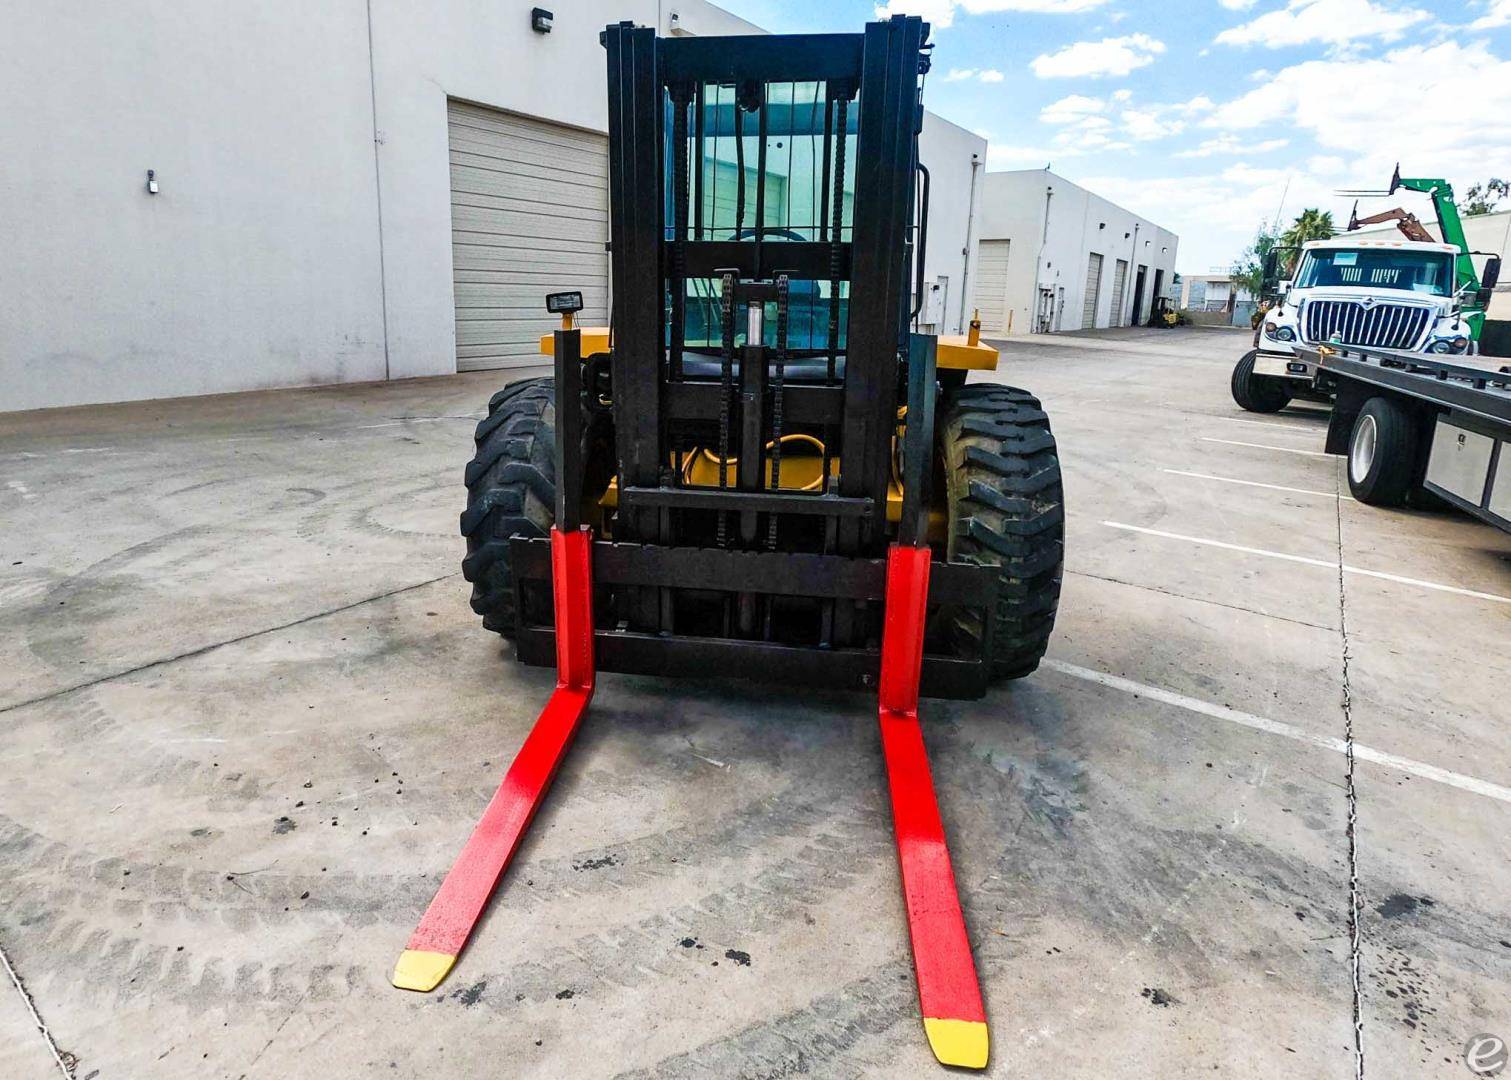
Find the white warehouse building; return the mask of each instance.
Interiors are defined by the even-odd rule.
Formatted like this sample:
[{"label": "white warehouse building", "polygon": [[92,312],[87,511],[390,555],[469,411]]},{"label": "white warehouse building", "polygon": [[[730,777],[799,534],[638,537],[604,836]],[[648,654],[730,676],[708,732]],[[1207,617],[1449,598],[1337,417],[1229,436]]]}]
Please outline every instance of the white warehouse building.
[{"label": "white warehouse building", "polygon": [[[580,0],[557,4],[548,31],[519,0],[338,0],[303,6],[124,0],[91,5],[6,4],[7,63],[0,70],[0,236],[4,236],[6,296],[0,311],[0,411],[305,385],[393,379],[539,364],[537,338],[555,324],[543,309],[547,291],[582,289],[585,324],[605,321],[608,297],[606,61],[597,36],[606,24],[629,20],[673,36],[760,33],[760,29],[702,0]],[[985,139],[928,114],[921,154],[932,175],[925,322],[936,332],[961,331]]]},{"label": "white warehouse building", "polygon": [[984,179],[972,297],[986,333],[1000,335],[1140,325],[1148,321],[1157,297],[1172,298],[1178,237],[1173,233],[1045,169],[987,173]]}]

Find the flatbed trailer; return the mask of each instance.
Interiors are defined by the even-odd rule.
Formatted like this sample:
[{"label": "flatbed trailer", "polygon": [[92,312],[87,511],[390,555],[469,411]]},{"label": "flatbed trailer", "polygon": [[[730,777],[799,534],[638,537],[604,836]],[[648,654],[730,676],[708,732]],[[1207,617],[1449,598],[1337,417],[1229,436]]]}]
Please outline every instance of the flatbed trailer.
[{"label": "flatbed trailer", "polygon": [[1481,520],[1511,533],[1511,366],[1496,368],[1447,361],[1402,351],[1351,346],[1325,346],[1298,350],[1318,371],[1318,388],[1336,395],[1325,446],[1327,453],[1347,456],[1350,491],[1357,500],[1374,505],[1402,505],[1420,489]]}]

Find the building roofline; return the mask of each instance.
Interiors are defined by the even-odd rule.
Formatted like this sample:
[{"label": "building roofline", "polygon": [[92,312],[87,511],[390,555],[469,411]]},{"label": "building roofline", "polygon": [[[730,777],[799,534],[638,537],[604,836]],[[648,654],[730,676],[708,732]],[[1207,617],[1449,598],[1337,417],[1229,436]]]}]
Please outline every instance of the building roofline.
[{"label": "building roofline", "polygon": [[1052,182],[1070,187],[1107,204],[1120,212],[1144,222],[1178,239],[1179,235],[1176,231],[1157,222],[1145,215],[1116,203],[1104,196],[1055,172],[1049,167],[1032,169],[994,170],[988,168],[984,178],[984,183],[989,183],[993,177],[1041,175]]}]

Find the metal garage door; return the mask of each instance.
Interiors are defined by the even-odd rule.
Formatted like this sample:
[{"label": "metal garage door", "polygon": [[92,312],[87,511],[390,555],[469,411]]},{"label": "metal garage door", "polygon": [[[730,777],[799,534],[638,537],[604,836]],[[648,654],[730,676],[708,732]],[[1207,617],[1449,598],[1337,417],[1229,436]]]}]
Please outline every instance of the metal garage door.
[{"label": "metal garage door", "polygon": [[448,102],[457,365],[460,371],[542,364],[538,349],[539,336],[559,326],[559,320],[545,313],[544,298],[549,291],[582,290],[585,304],[580,325],[606,325],[608,300],[607,137],[457,101]]},{"label": "metal garage door", "polygon": [[1091,252],[1088,256],[1088,268],[1084,291],[1084,302],[1081,329],[1094,328],[1099,296],[1101,273],[1103,258],[1101,254]]},{"label": "metal garage door", "polygon": [[1109,326],[1123,326],[1124,318],[1124,302],[1128,267],[1128,263],[1123,260],[1116,260],[1114,270],[1112,304],[1109,320]]},{"label": "metal garage door", "polygon": [[982,240],[979,244],[973,302],[974,308],[979,311],[983,330],[988,333],[1002,333],[1006,331],[1007,309],[1007,272],[1010,240]]}]

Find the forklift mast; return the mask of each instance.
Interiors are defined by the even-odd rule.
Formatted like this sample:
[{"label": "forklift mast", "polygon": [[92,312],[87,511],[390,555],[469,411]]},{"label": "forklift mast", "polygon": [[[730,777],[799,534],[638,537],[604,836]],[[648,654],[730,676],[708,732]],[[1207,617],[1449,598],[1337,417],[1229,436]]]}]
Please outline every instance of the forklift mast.
[{"label": "forklift mast", "polygon": [[[705,541],[711,512],[715,542],[723,544],[734,520],[742,547],[759,546],[758,515],[774,515],[775,532],[809,548],[849,555],[880,554],[886,545],[881,524],[890,468],[901,357],[906,357],[911,237],[926,27],[919,19],[898,17],[855,34],[658,39],[653,29],[622,23],[603,32],[608,64],[613,407],[619,487],[615,540],[665,544]],[[835,482],[825,472],[820,499],[761,491],[768,455],[775,469],[791,424],[814,434],[842,465]],[[700,447],[715,448],[721,469],[717,491],[691,490],[672,462]],[[829,536],[803,544],[800,517],[821,519]]]}]

